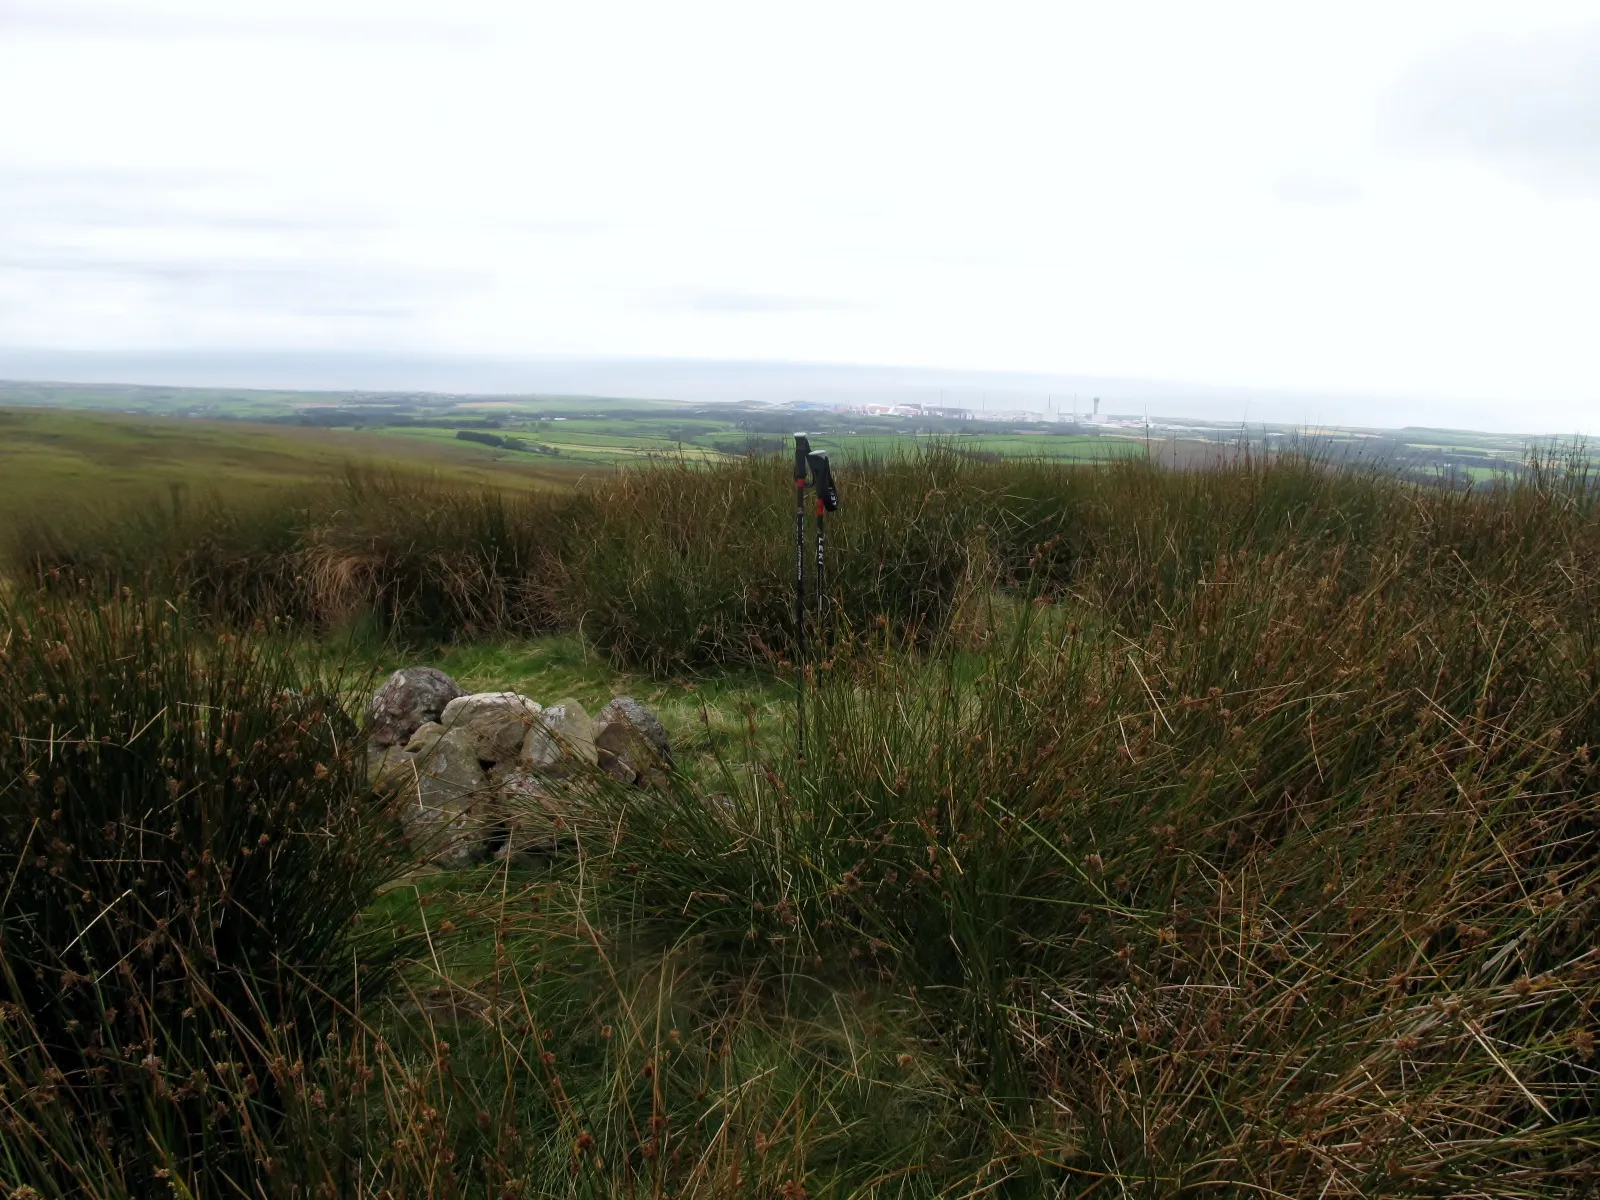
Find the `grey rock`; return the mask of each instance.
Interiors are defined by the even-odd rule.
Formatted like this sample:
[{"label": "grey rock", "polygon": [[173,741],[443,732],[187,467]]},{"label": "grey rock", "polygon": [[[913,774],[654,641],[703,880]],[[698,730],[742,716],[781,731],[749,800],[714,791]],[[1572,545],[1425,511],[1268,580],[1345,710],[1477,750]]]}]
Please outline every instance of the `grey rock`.
[{"label": "grey rock", "polygon": [[367,765],[373,786],[395,794],[417,853],[436,866],[459,868],[491,856],[520,866],[548,863],[587,816],[589,788],[585,768],[596,764],[630,784],[662,786],[674,764],[669,738],[658,716],[629,696],[617,696],[592,720],[579,702],[566,698],[546,708],[514,691],[464,694],[452,679],[430,668],[410,668],[395,673],[367,707],[371,734]]},{"label": "grey rock", "polygon": [[567,826],[558,801],[539,776],[526,772],[513,772],[505,777],[499,787],[497,801],[499,819],[493,856],[498,860],[522,867],[546,865],[559,851]]},{"label": "grey rock", "polygon": [[458,807],[481,797],[487,790],[488,781],[470,745],[447,736],[440,737],[430,750],[417,757],[419,780],[419,799],[425,807]]},{"label": "grey rock", "polygon": [[492,692],[462,696],[451,701],[445,708],[439,720],[452,737],[470,743],[480,761],[494,766],[518,758],[529,732],[541,712],[540,705],[528,698],[513,692]]},{"label": "grey rock", "polygon": [[492,827],[495,793],[480,763],[474,738],[467,730],[458,734],[435,722],[418,730],[402,753],[403,761],[396,770],[402,799],[401,813],[409,835],[420,854],[439,866],[463,866],[482,859]]},{"label": "grey rock", "polygon": [[597,761],[594,724],[581,704],[568,697],[541,711],[528,733],[521,748],[519,769],[563,773]]},{"label": "grey rock", "polygon": [[413,757],[431,750],[445,732],[444,725],[436,721],[427,723],[417,729],[405,745],[403,752]]},{"label": "grey rock", "polygon": [[609,749],[602,748],[597,751],[597,759],[599,767],[613,778],[623,783],[632,784],[639,781],[639,772],[627,761]]},{"label": "grey rock", "polygon": [[664,726],[653,712],[631,697],[620,696],[607,703],[595,720],[594,743],[599,764],[614,777],[628,783],[660,784],[674,764],[669,740]]},{"label": "grey rock", "polygon": [[630,696],[623,695],[614,698],[600,711],[595,720],[598,728],[620,723],[629,726],[641,735],[654,749],[664,763],[671,765],[673,758],[669,739],[665,728],[654,712]]},{"label": "grey rock", "polygon": [[369,745],[367,749],[367,778],[370,786],[375,790],[388,790],[400,788],[410,776],[409,765],[411,761],[402,747],[396,745],[384,746]]},{"label": "grey rock", "polygon": [[500,790],[509,807],[514,807],[519,803],[531,804],[542,807],[550,799],[551,793],[542,778],[527,772],[514,772],[507,775],[500,785]]},{"label": "grey rock", "polygon": [[464,692],[447,674],[430,667],[408,667],[395,672],[373,696],[365,711],[370,744],[379,747],[405,745],[415,731],[425,723],[438,720],[446,706]]}]

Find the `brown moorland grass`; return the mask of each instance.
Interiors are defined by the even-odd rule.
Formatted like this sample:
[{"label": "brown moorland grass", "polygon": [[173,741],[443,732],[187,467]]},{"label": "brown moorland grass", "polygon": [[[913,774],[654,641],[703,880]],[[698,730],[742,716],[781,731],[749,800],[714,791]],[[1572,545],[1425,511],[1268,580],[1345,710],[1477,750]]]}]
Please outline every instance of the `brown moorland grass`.
[{"label": "brown moorland grass", "polygon": [[[336,1020],[284,1031],[271,1102],[209,1080],[215,1098],[256,1120],[237,1182],[247,1192],[288,1195],[868,1195],[1583,1196],[1597,1186],[1600,885],[1600,507],[1581,465],[1537,464],[1519,481],[1488,489],[1433,488],[1302,460],[1250,460],[1180,476],[1141,466],[1078,472],[931,461],[858,473],[853,506],[899,525],[856,533],[860,590],[829,661],[814,665],[813,751],[803,766],[761,744],[651,796],[581,779],[569,794],[569,854],[547,872],[493,869],[414,879],[366,902],[362,927],[423,942],[395,987],[343,1001]],[[714,662],[784,634],[762,606],[766,510],[747,507],[760,465],[660,475],[578,496],[570,528],[609,530],[561,564],[607,586],[542,574],[548,596],[612,596],[612,621],[640,612],[631,659]],[[46,635],[11,635],[20,652],[5,725],[46,784],[50,749],[91,687]],[[93,1145],[58,1117],[86,1086],[27,1041],[38,1003],[12,1000],[4,1117],[65,1159]],[[177,1167],[91,1155],[95,1194],[169,1194]],[[33,888],[86,880],[85,912],[113,901],[71,857],[37,863],[10,843],[0,873]],[[649,592],[672,568],[699,573],[668,607]],[[159,1102],[185,1079],[141,1051]],[[82,599],[46,591],[20,629]],[[187,744],[156,759],[171,773],[200,750]],[[0,1179],[41,1186],[14,1155]],[[5,933],[36,919],[7,898]],[[218,842],[219,871],[245,861]]]},{"label": "brown moorland grass", "polygon": [[171,503],[175,488],[181,499],[201,499],[219,491],[235,502],[265,498],[290,485],[318,482],[352,462],[382,469],[440,473],[458,484],[517,488],[570,486],[583,472],[545,459],[494,452],[482,446],[351,431],[253,422],[0,406],[0,476],[6,483],[0,498],[0,521],[17,522],[84,508],[114,508],[151,499]]}]

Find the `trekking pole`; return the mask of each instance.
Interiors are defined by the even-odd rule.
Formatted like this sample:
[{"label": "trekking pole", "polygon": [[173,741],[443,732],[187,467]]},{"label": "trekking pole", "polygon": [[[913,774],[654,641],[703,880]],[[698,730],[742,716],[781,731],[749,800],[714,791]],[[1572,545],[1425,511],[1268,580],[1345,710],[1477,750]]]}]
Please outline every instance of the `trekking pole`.
[{"label": "trekking pole", "polygon": [[827,622],[827,597],[825,579],[824,534],[824,513],[837,510],[839,503],[827,452],[817,451],[808,455],[812,484],[815,492],[816,536],[816,609],[818,629],[826,647],[831,644],[831,628]]},{"label": "trekking pole", "polygon": [[797,433],[795,437],[794,472],[796,505],[795,514],[795,648],[797,727],[797,762],[804,762],[805,721],[804,700],[805,665],[804,630],[805,615],[804,594],[804,495],[807,484],[808,460],[810,449],[807,436]]}]

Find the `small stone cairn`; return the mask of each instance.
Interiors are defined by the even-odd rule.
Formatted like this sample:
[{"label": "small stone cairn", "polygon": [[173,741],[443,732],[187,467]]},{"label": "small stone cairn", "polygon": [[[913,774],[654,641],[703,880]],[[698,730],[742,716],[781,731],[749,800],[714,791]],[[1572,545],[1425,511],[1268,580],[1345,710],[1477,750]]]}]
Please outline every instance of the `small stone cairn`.
[{"label": "small stone cairn", "polygon": [[408,832],[424,859],[441,867],[460,867],[498,855],[526,861],[555,853],[576,797],[602,773],[621,783],[639,787],[664,787],[674,763],[667,733],[656,715],[630,696],[616,696],[592,719],[579,702],[565,698],[547,707],[514,691],[467,694],[447,675],[430,667],[410,667],[395,672],[376,693],[366,708],[369,780],[376,789],[397,793]]}]

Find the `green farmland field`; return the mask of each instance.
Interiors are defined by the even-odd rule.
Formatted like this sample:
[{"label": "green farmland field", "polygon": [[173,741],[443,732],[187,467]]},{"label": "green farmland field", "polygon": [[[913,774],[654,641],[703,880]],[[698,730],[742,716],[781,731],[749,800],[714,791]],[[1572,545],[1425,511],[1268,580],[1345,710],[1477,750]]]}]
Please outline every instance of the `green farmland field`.
[{"label": "green farmland field", "polygon": [[1147,453],[1143,439],[1101,433],[1078,435],[1044,426],[969,430],[972,423],[947,422],[934,429],[903,419],[737,405],[708,406],[584,397],[489,398],[0,383],[0,468],[7,483],[0,498],[0,518],[15,520],[30,513],[170,494],[173,488],[245,496],[325,477],[350,465],[432,473],[460,482],[506,487],[569,486],[585,474],[665,458],[711,465],[755,452],[781,453],[794,426],[810,427],[813,445],[843,459],[891,455],[938,441],[977,456],[1097,463]]},{"label": "green farmland field", "polygon": [[63,506],[97,505],[135,496],[168,495],[174,487],[247,496],[285,484],[324,478],[350,465],[432,473],[455,481],[504,487],[567,486],[585,475],[665,458],[710,466],[755,453],[786,454],[794,429],[807,429],[813,446],[844,460],[889,456],[938,443],[975,458],[1092,464],[1145,456],[1165,466],[1192,469],[1230,458],[1244,445],[1267,453],[1295,447],[1332,460],[1350,458],[1410,475],[1483,484],[1519,470],[1530,453],[1567,453],[1575,448],[1534,439],[1433,429],[1383,431],[1265,427],[1251,431],[1200,422],[1153,422],[1148,431],[1122,418],[1105,425],[878,415],[814,407],[735,402],[715,404],[577,396],[471,396],[0,382],[0,520]]}]

